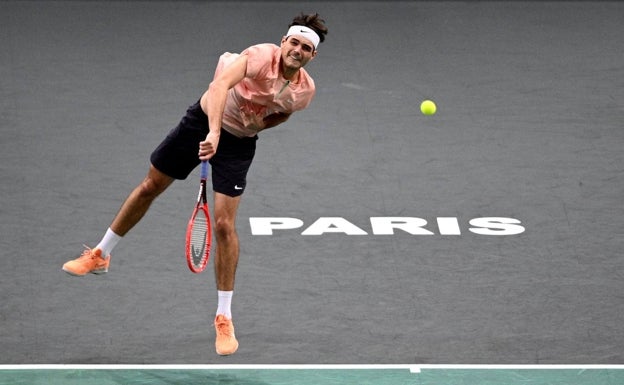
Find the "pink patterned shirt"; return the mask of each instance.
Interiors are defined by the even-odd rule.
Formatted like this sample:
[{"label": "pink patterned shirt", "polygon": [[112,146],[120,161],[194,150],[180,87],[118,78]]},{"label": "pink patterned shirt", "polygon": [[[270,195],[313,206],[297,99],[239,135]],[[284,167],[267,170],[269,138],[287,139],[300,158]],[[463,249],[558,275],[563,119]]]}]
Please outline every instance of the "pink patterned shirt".
[{"label": "pink patterned shirt", "polygon": [[227,52],[221,56],[215,72],[215,77],[225,67],[231,63],[240,55],[248,55],[246,75],[244,79],[229,90],[224,112],[222,125],[225,130],[239,137],[253,137],[263,128],[254,123],[268,115],[278,112],[289,114],[307,107],[311,102],[315,93],[315,85],[313,80],[302,67],[299,71],[298,78],[292,81],[285,80],[280,73],[280,65],[281,49],[276,45],[268,43],[255,45],[248,48],[240,54],[235,54]]}]

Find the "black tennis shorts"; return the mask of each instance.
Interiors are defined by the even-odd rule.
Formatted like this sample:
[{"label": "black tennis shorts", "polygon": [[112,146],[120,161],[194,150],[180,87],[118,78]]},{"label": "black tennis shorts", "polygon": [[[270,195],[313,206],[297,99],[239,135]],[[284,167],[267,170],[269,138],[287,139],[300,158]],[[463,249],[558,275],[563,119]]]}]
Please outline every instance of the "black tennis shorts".
[{"label": "black tennis shorts", "polygon": [[[173,178],[181,180],[186,179],[193,169],[199,165],[200,161],[198,157],[199,143],[205,139],[209,131],[207,117],[198,102],[190,106],[178,126],[171,130],[167,136],[151,155],[150,159],[153,166],[160,171]],[[246,177],[255,154],[257,136],[253,137],[239,138],[222,129],[216,154],[209,161],[211,166],[213,190],[232,197],[241,196],[246,186]]]}]

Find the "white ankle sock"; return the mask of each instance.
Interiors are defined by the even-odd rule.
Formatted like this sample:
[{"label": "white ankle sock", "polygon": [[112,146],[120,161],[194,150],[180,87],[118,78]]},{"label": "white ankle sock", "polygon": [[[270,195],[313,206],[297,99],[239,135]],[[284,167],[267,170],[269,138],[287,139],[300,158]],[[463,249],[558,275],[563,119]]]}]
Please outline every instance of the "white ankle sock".
[{"label": "white ankle sock", "polygon": [[122,237],[115,233],[109,228],[100,242],[96,247],[102,250],[102,257],[104,258],[111,254],[112,250],[118,243]]},{"label": "white ankle sock", "polygon": [[218,291],[218,304],[217,315],[221,314],[225,316],[226,318],[230,319],[232,318],[231,309],[231,304],[233,293],[233,291]]}]

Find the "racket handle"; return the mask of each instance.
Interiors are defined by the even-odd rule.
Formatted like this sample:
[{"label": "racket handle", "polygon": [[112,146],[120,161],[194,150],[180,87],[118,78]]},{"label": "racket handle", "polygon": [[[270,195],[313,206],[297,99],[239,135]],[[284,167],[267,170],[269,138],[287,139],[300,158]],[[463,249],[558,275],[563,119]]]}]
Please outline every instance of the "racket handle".
[{"label": "racket handle", "polygon": [[200,177],[202,180],[206,180],[208,175],[208,162],[206,161],[202,161],[201,164],[201,170]]}]

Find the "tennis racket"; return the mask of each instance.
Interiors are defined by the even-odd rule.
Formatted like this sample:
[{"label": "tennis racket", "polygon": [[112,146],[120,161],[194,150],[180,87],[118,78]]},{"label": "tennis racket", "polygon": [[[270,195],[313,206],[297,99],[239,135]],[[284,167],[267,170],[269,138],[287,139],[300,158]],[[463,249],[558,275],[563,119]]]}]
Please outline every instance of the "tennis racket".
[{"label": "tennis racket", "polygon": [[197,273],[203,272],[208,264],[210,253],[212,236],[211,231],[211,222],[207,200],[206,183],[208,171],[208,164],[206,160],[201,162],[200,188],[196,205],[187,226],[186,241],[186,257],[188,266],[192,272]]}]

